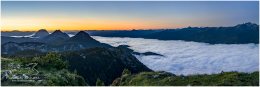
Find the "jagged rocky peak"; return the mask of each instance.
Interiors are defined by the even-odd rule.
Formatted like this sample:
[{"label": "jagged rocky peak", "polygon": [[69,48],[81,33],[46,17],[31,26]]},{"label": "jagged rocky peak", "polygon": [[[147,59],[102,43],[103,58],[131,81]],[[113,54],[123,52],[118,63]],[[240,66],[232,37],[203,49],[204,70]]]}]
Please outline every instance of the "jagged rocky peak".
[{"label": "jagged rocky peak", "polygon": [[48,31],[44,29],[41,29],[37,31],[33,36],[34,37],[41,37],[39,38],[44,37],[49,35]]}]

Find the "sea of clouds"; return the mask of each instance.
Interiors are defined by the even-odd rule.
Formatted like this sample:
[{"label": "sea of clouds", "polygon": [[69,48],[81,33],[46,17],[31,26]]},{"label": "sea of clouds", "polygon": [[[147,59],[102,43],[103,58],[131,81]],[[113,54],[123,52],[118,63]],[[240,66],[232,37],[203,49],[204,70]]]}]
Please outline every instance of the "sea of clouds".
[{"label": "sea of clouds", "polygon": [[94,36],[95,39],[101,42],[109,44],[113,46],[126,45],[132,46],[130,48],[137,52],[152,52],[164,55],[165,56],[145,56],[135,55],[141,62],[151,69],[157,71],[165,71],[173,73],[178,75],[205,74],[219,73],[223,71],[230,71],[249,72],[258,71],[259,67],[259,48],[258,44],[216,44],[214,45],[205,43],[191,42],[184,41],[170,40],[166,41],[153,39],[133,38],[106,37],[102,37]]}]

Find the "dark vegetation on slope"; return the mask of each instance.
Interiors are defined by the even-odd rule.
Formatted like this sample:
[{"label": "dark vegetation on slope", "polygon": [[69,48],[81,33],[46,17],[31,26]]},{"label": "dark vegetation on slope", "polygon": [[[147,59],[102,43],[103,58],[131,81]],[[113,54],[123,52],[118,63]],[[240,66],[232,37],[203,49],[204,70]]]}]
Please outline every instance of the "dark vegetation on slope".
[{"label": "dark vegetation on slope", "polygon": [[[68,70],[72,72],[77,72],[80,76],[84,77],[86,83],[90,85],[96,85],[97,81],[101,81],[105,85],[110,85],[113,81],[115,79],[121,76],[121,74],[124,69],[128,69],[132,71],[130,72],[137,73],[145,71],[152,71],[144,65],[127,50],[129,49],[119,48],[102,48],[98,47],[96,48],[92,48],[75,51],[60,52],[62,59],[62,61],[66,62],[67,65],[68,63]],[[5,55],[1,55],[4,57],[18,57],[22,59],[28,59],[28,61],[33,62],[37,60],[40,66],[45,68],[48,69],[51,67],[55,67],[61,69],[63,65],[63,64],[59,62],[55,62],[56,60],[55,58],[51,60],[49,59],[45,60],[47,59],[41,57],[37,58],[37,56],[44,56],[46,53],[39,52],[31,50],[26,50],[28,51],[22,51],[12,55],[13,56]],[[33,53],[38,54],[36,55],[30,55],[28,54]]]},{"label": "dark vegetation on slope", "polygon": [[250,86],[259,86],[259,72],[248,73],[230,72],[223,72],[219,74],[203,75],[199,75],[181,76],[177,76],[173,74],[165,72],[144,72],[137,74],[131,74],[130,71],[126,70],[124,70],[124,72],[122,76],[114,81],[112,85],[117,86],[189,86],[187,85],[196,86]]},{"label": "dark vegetation on slope", "polygon": [[[1,82],[3,86],[79,86],[88,85],[85,81],[83,77],[79,75],[75,72],[72,72],[68,70],[68,64],[67,62],[62,60],[61,55],[56,53],[48,53],[47,55],[38,57],[26,58],[13,57],[11,58],[1,58],[1,70],[2,68],[1,75]],[[34,69],[36,69],[36,71],[29,68],[30,67],[25,67],[26,65],[31,63],[35,63],[37,64]],[[22,73],[23,77],[24,78],[19,78],[18,80],[14,80],[13,77],[15,76],[19,76],[19,74],[21,75]],[[14,65],[18,65],[22,67],[10,67],[10,64]],[[12,72],[7,75],[3,74],[3,72],[7,72],[5,71]],[[37,80],[34,80],[33,77],[36,77],[34,76],[41,77]],[[25,78],[25,77],[29,77],[30,78]],[[38,70],[38,73],[39,74],[35,74],[37,73]]]},{"label": "dark vegetation on slope", "polygon": [[65,52],[63,55],[64,59],[70,64],[69,68],[71,71],[75,70],[81,75],[85,78],[86,82],[90,85],[96,85],[96,83],[97,79],[98,79],[103,82],[104,82],[104,85],[110,85],[113,81],[115,79],[121,76],[122,71],[125,69],[129,69],[132,73],[137,73],[145,71],[152,71],[135,58],[131,53],[124,49],[120,48],[107,48],[109,49],[103,48],[89,48],[91,49],[80,50],[82,51],[69,52]]}]

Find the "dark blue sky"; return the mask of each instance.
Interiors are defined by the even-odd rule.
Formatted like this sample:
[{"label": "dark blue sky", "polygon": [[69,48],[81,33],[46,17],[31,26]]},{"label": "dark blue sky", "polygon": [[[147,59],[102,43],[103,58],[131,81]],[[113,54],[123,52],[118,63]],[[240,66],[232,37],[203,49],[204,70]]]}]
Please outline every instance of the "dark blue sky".
[{"label": "dark blue sky", "polygon": [[175,28],[191,26],[231,26],[242,23],[249,22],[258,23],[259,16],[258,11],[258,1],[200,1],[196,2],[192,1],[187,1],[183,2],[177,1],[164,2],[160,1],[144,2],[145,1],[131,2],[126,1],[118,2],[112,1],[108,2],[80,1],[81,2],[67,1],[58,1],[56,2],[52,1],[32,2],[28,1],[24,2],[16,2],[14,1],[10,2],[2,2],[2,8],[3,30],[18,30],[42,28],[53,29],[57,28],[66,30],[81,29],[146,29],[171,28]]}]

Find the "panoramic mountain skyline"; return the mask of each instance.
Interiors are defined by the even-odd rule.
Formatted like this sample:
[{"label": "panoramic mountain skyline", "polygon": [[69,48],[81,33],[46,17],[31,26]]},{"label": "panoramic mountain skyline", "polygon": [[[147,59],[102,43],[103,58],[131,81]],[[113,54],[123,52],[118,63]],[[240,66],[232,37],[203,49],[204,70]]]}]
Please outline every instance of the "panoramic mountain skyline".
[{"label": "panoramic mountain skyline", "polygon": [[34,2],[30,1],[26,2],[17,2],[19,1],[7,2],[5,0],[2,4],[2,31],[10,31],[14,30],[25,31],[36,31],[43,28],[49,31],[57,30],[58,29],[66,31],[67,30],[121,30],[144,29],[156,29],[181,28],[190,26],[199,27],[208,27],[231,26],[247,22],[250,22],[258,24],[258,9],[259,5],[257,1],[239,2],[240,1],[230,2],[224,1],[202,2],[136,2],[72,2],[74,1],[66,2],[51,2],[47,1],[41,2]]}]

